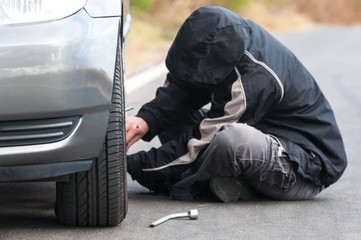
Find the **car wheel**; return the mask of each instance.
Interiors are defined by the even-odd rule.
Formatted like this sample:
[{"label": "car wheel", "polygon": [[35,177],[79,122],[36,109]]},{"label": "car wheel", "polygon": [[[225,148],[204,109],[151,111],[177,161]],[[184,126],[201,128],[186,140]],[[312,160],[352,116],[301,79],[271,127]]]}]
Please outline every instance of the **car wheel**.
[{"label": "car wheel", "polygon": [[125,120],[124,92],[122,62],[119,49],[118,51],[111,107],[106,137],[99,157],[94,161],[90,170],[70,175],[68,182],[57,182],[56,186],[57,196],[55,210],[58,220],[65,225],[86,226],[113,226],[118,224],[125,218],[127,211],[126,171],[125,132],[124,126]]}]

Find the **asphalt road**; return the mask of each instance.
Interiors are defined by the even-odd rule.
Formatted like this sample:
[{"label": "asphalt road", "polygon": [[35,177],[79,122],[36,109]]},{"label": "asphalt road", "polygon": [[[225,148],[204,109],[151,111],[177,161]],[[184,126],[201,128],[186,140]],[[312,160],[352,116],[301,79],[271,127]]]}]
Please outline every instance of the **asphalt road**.
[{"label": "asphalt road", "polygon": [[[75,239],[79,240],[108,239],[250,239],[361,239],[361,146],[361,79],[361,27],[334,27],[321,26],[310,29],[275,33],[276,37],[296,53],[317,80],[334,109],[339,126],[343,135],[349,161],[348,169],[338,182],[322,192],[316,199],[307,201],[283,202],[259,198],[251,201],[226,204],[213,202],[182,202],[169,200],[166,196],[153,195],[129,178],[128,185],[129,202],[128,215],[120,226],[109,228],[84,228],[66,227],[57,223],[53,209],[55,202],[55,185],[51,183],[34,183],[0,184],[0,239],[53,239]],[[127,104],[136,107],[130,114],[135,114],[140,105],[153,97],[156,87],[162,83],[165,75],[127,94]],[[155,228],[148,228],[149,223],[169,213],[186,212],[191,209],[199,209],[199,220],[171,220]],[[159,145],[156,140],[149,144],[142,142],[131,148],[129,153]]]}]

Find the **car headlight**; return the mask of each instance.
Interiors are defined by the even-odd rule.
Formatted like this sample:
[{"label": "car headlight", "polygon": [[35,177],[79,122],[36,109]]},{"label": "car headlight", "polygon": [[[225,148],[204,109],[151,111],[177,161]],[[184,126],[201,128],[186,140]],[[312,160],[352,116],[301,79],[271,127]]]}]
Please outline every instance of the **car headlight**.
[{"label": "car headlight", "polygon": [[63,18],[73,14],[78,11],[85,6],[87,0],[0,0],[0,25],[9,24],[29,23],[34,22],[49,21]]}]

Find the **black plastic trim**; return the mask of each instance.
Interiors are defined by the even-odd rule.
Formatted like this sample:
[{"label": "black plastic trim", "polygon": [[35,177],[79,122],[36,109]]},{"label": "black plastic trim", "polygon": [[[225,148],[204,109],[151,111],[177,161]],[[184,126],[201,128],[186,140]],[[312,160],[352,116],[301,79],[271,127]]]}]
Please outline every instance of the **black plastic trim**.
[{"label": "black plastic trim", "polygon": [[27,165],[19,166],[14,166],[0,167],[0,182],[26,181],[33,180],[39,180],[57,177],[72,174],[77,172],[88,171],[91,167],[93,160],[88,160],[86,161],[80,161],[59,163],[49,164]]},{"label": "black plastic trim", "polygon": [[30,120],[14,121],[0,122],[0,147],[20,146],[29,145],[42,144],[60,141],[68,137],[78,124],[80,117],[75,115],[74,117],[58,118],[50,119]]}]

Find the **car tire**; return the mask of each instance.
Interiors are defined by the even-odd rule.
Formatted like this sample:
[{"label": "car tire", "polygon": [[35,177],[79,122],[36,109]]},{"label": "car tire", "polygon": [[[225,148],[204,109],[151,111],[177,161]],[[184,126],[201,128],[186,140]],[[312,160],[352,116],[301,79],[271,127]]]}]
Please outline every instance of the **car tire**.
[{"label": "car tire", "polygon": [[114,226],[120,223],[125,217],[127,212],[126,169],[125,132],[125,108],[124,99],[123,68],[120,50],[118,50],[111,106],[106,137],[99,157],[94,161],[90,170],[85,172],[76,173],[69,176],[69,182],[56,182],[56,202],[55,211],[59,222],[66,225],[77,226]]}]

